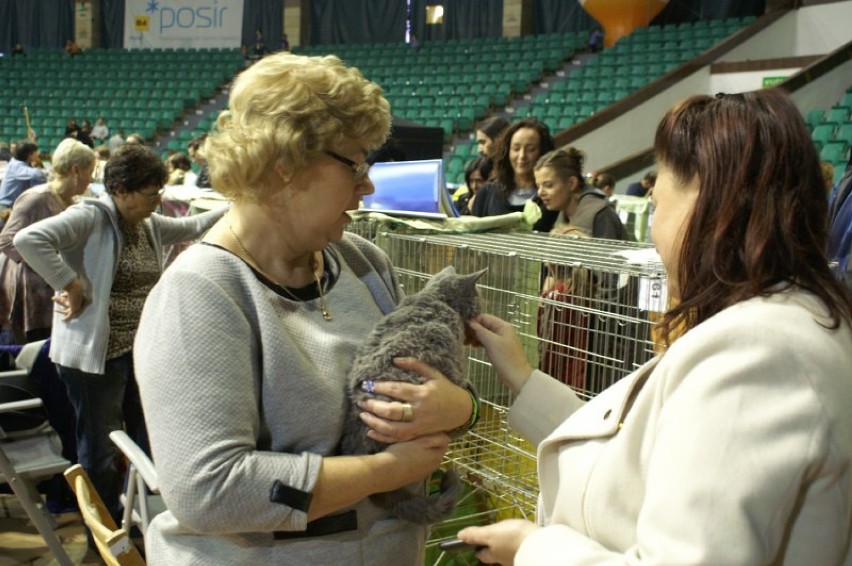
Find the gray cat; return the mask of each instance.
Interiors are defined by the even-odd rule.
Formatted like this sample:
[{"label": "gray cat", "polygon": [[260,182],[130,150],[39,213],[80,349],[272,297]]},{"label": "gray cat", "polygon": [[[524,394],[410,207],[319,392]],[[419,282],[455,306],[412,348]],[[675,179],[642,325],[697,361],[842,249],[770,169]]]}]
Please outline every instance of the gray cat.
[{"label": "gray cat", "polygon": [[[413,357],[437,369],[453,383],[465,387],[469,385],[463,371],[463,348],[465,337],[465,322],[480,314],[480,299],[476,290],[476,282],[486,270],[467,275],[458,275],[453,267],[449,266],[433,277],[420,292],[404,298],[395,310],[380,321],[360,348],[349,375],[350,411],[341,444],[343,454],[371,454],[383,451],[388,445],[373,440],[367,436],[368,427],[357,417],[361,410],[357,402],[373,397],[391,401],[387,397],[363,391],[362,384],[366,381],[394,381],[422,383],[421,375],[400,369],[392,363],[396,357]],[[454,508],[461,492],[461,483],[455,471],[447,471],[441,480],[441,492],[435,497],[416,494],[405,488],[372,495],[371,500],[380,507],[390,511],[400,518],[415,523],[434,523],[449,515]]]}]

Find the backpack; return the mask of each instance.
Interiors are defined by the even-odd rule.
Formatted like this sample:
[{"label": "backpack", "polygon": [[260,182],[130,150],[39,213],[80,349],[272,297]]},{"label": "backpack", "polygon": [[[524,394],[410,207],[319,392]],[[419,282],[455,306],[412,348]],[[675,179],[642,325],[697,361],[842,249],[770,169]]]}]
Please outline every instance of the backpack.
[{"label": "backpack", "polygon": [[832,269],[839,281],[845,284],[848,291],[852,292],[852,158],[850,158],[843,176],[834,189],[834,197],[830,205],[829,226],[829,234],[827,254]]}]

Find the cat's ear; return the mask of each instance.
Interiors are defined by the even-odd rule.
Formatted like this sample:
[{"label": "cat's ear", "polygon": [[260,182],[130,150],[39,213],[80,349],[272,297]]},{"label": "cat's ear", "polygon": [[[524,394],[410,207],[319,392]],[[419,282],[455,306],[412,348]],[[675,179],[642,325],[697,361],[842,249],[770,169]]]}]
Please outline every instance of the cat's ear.
[{"label": "cat's ear", "polygon": [[453,265],[448,265],[432,277],[429,282],[434,281],[433,285],[438,283],[437,282],[447,279],[450,277],[455,276],[456,272]]},{"label": "cat's ear", "polygon": [[488,268],[487,267],[481,270],[467,275],[463,277],[464,282],[472,288],[474,288],[478,280],[487,272]]},{"label": "cat's ear", "polygon": [[481,278],[487,273],[488,269],[488,267],[483,268],[485,269],[480,270],[469,275],[472,279],[475,282],[479,280]]}]

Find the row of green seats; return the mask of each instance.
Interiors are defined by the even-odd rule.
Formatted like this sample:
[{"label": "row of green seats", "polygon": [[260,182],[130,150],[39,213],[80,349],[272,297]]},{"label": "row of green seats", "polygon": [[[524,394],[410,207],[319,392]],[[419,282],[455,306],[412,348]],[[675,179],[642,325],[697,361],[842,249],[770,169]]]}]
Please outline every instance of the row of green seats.
[{"label": "row of green seats", "polygon": [[451,97],[442,98],[428,97],[389,97],[388,100],[393,109],[420,110],[426,110],[428,111],[450,109],[460,107],[481,107],[486,109],[491,106],[491,98],[487,95],[467,95],[469,96],[451,98]]},{"label": "row of green seats", "polygon": [[513,76],[519,72],[535,78],[541,75],[543,69],[539,66],[519,66],[514,68],[494,67],[489,70],[437,69],[427,69],[413,70],[408,73],[398,72],[390,73],[385,69],[370,70],[364,73],[368,78],[383,85],[419,87],[474,84],[485,85],[492,82],[501,82],[503,76]]},{"label": "row of green seats", "polygon": [[[564,101],[560,103],[554,102],[543,102],[538,101],[528,107],[530,113],[538,117],[545,116],[549,116],[556,117],[566,115],[583,115],[588,116],[592,113],[608,106],[628,95],[623,91],[602,92],[596,97],[586,97],[570,102]],[[589,113],[588,108],[595,109]]]},{"label": "row of green seats", "polygon": [[[487,81],[478,82],[472,80],[471,82],[462,84],[434,84],[427,82],[415,85],[397,84],[383,80],[381,84],[388,92],[392,87],[395,92],[403,92],[402,96],[410,98],[417,98],[421,96],[444,97],[450,97],[454,96],[459,97],[463,96],[487,94],[501,90],[499,84],[487,83]],[[507,90],[510,89],[509,83],[502,83]]]},{"label": "row of green seats", "polygon": [[[621,40],[616,46],[603,51],[587,69],[599,67],[618,71],[573,71],[567,80],[557,82],[547,91],[532,101],[530,105],[519,114],[536,117],[555,131],[570,127],[605,107],[610,99],[616,101],[643,86],[709,47],[717,40],[733,33],[754,19],[750,17],[744,19],[710,20],[673,26],[660,26],[638,29],[630,36]],[[449,182],[463,183],[463,169],[465,164],[478,155],[478,144],[461,142],[457,145],[447,164]],[[623,72],[627,66],[643,65],[634,72]],[[585,47],[585,43],[579,43],[577,48]]]},{"label": "row of green seats", "polygon": [[838,141],[831,141],[822,146],[819,154],[821,161],[825,161],[833,164],[840,163],[844,165],[848,158],[848,153],[850,145],[847,141],[843,140]]},{"label": "row of green seats", "polygon": [[735,17],[724,19],[716,19],[689,21],[660,26],[650,26],[637,28],[632,35],[641,36],[646,35],[661,35],[674,33],[685,30],[689,30],[695,32],[705,29],[715,30],[722,29],[731,29],[735,30],[745,26],[754,21],[755,16],[746,16],[742,17]]},{"label": "row of green seats", "polygon": [[471,65],[520,64],[555,61],[562,61],[569,58],[574,52],[557,49],[547,49],[540,51],[535,51],[500,53],[484,53],[469,58],[451,54],[427,56],[401,57],[385,59],[367,56],[348,57],[343,60],[349,65],[360,68],[367,66],[377,66],[395,68],[406,68],[413,65],[439,67],[462,67],[467,68]]},{"label": "row of green seats", "polygon": [[79,62],[72,59],[66,60],[21,63],[17,62],[1,65],[0,72],[11,76],[18,76],[23,73],[31,75],[37,72],[44,72],[62,74],[67,74],[85,72],[102,69],[106,66],[121,65],[121,68],[109,69],[117,73],[138,75],[143,74],[150,74],[151,72],[178,71],[192,68],[194,73],[203,72],[219,72],[225,70],[233,72],[243,67],[242,61],[237,62],[225,61],[176,61],[162,62],[146,60],[132,61],[113,61],[95,59]]},{"label": "row of green seats", "polygon": [[[557,122],[556,126],[560,129],[569,121],[559,119],[588,115],[587,110],[598,111],[672,70],[695,55],[695,50],[703,47],[693,42],[689,48],[681,48],[680,44],[676,48],[665,49],[665,42],[657,49],[648,49],[652,44],[649,38],[656,34],[646,31],[641,34],[644,51],[634,52],[632,43],[636,41],[636,32],[623,39],[615,46],[605,50],[594,60],[580,69],[574,69],[566,80],[558,82],[546,93],[541,94],[532,102],[530,110],[535,116]],[[563,112],[559,109],[540,110],[552,103],[559,105],[568,101],[569,96],[571,102],[586,103],[586,107],[572,112],[570,108]],[[678,27],[678,33],[688,34],[696,30]],[[720,28],[719,35],[727,33],[725,28]],[[708,46],[714,41],[707,38]],[[659,34],[661,42],[664,34]]]},{"label": "row of green seats", "polygon": [[[579,41],[585,42],[588,36],[588,31],[560,33],[508,37],[478,38],[439,40],[429,40],[422,43],[418,51],[423,52],[446,50],[484,49],[504,46],[513,48],[524,47],[530,45],[567,45],[574,46]],[[389,43],[345,44],[325,44],[297,47],[292,50],[296,53],[307,54],[344,53],[342,54],[365,52],[373,53],[382,52],[393,53],[407,51],[415,51],[408,44],[401,42]]]},{"label": "row of green seats", "polygon": [[806,123],[813,129],[821,125],[829,124],[836,125],[847,123],[852,112],[852,90],[844,95],[839,104],[828,110],[818,109],[809,112],[806,117]]},{"label": "row of green seats", "polygon": [[740,25],[735,25],[728,27],[721,27],[713,29],[709,28],[701,29],[665,29],[661,32],[657,34],[650,33],[640,34],[633,38],[634,43],[642,45],[648,42],[661,41],[665,41],[688,42],[698,40],[713,39],[717,40],[732,34],[740,29]]},{"label": "row of green seats", "polygon": [[808,125],[812,128],[811,137],[822,161],[833,163],[836,169],[845,169],[845,164],[848,159],[850,145],[852,145],[852,87],[849,88],[841,98],[838,104],[827,110],[817,109],[808,113],[805,118]]},{"label": "row of green seats", "polygon": [[831,141],[843,141],[848,143],[852,143],[852,122],[849,122],[839,125],[833,123],[827,124],[821,124],[814,128],[812,135],[812,140],[817,143],[819,147]]},{"label": "row of green seats", "polygon": [[689,55],[690,51],[686,51],[679,49],[674,50],[660,49],[636,52],[623,50],[619,52],[613,51],[605,51],[595,59],[587,63],[589,68],[600,67],[608,67],[638,64],[656,63],[679,62],[684,60]]}]

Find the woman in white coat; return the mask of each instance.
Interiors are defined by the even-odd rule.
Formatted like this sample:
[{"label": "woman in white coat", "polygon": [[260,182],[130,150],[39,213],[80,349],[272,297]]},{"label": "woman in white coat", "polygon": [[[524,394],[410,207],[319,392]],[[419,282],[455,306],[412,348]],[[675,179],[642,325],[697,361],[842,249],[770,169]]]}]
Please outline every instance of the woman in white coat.
[{"label": "woman in white coat", "polygon": [[482,549],[476,553],[483,562],[539,566],[551,564],[852,564],[852,369],[852,308],[849,297],[832,277],[825,255],[827,218],[817,156],[799,111],[780,90],[749,93],[688,98],[668,111],[656,131],[655,150],[660,172],[653,196],[656,207],[652,238],[668,273],[669,293],[678,299],[666,314],[662,327],[668,350],[584,405],[567,386],[532,368],[523,355],[513,327],[496,317],[484,316],[473,327],[500,377],[517,396],[508,422],[537,445],[541,492],[536,523],[518,520],[461,530],[459,538]]}]

